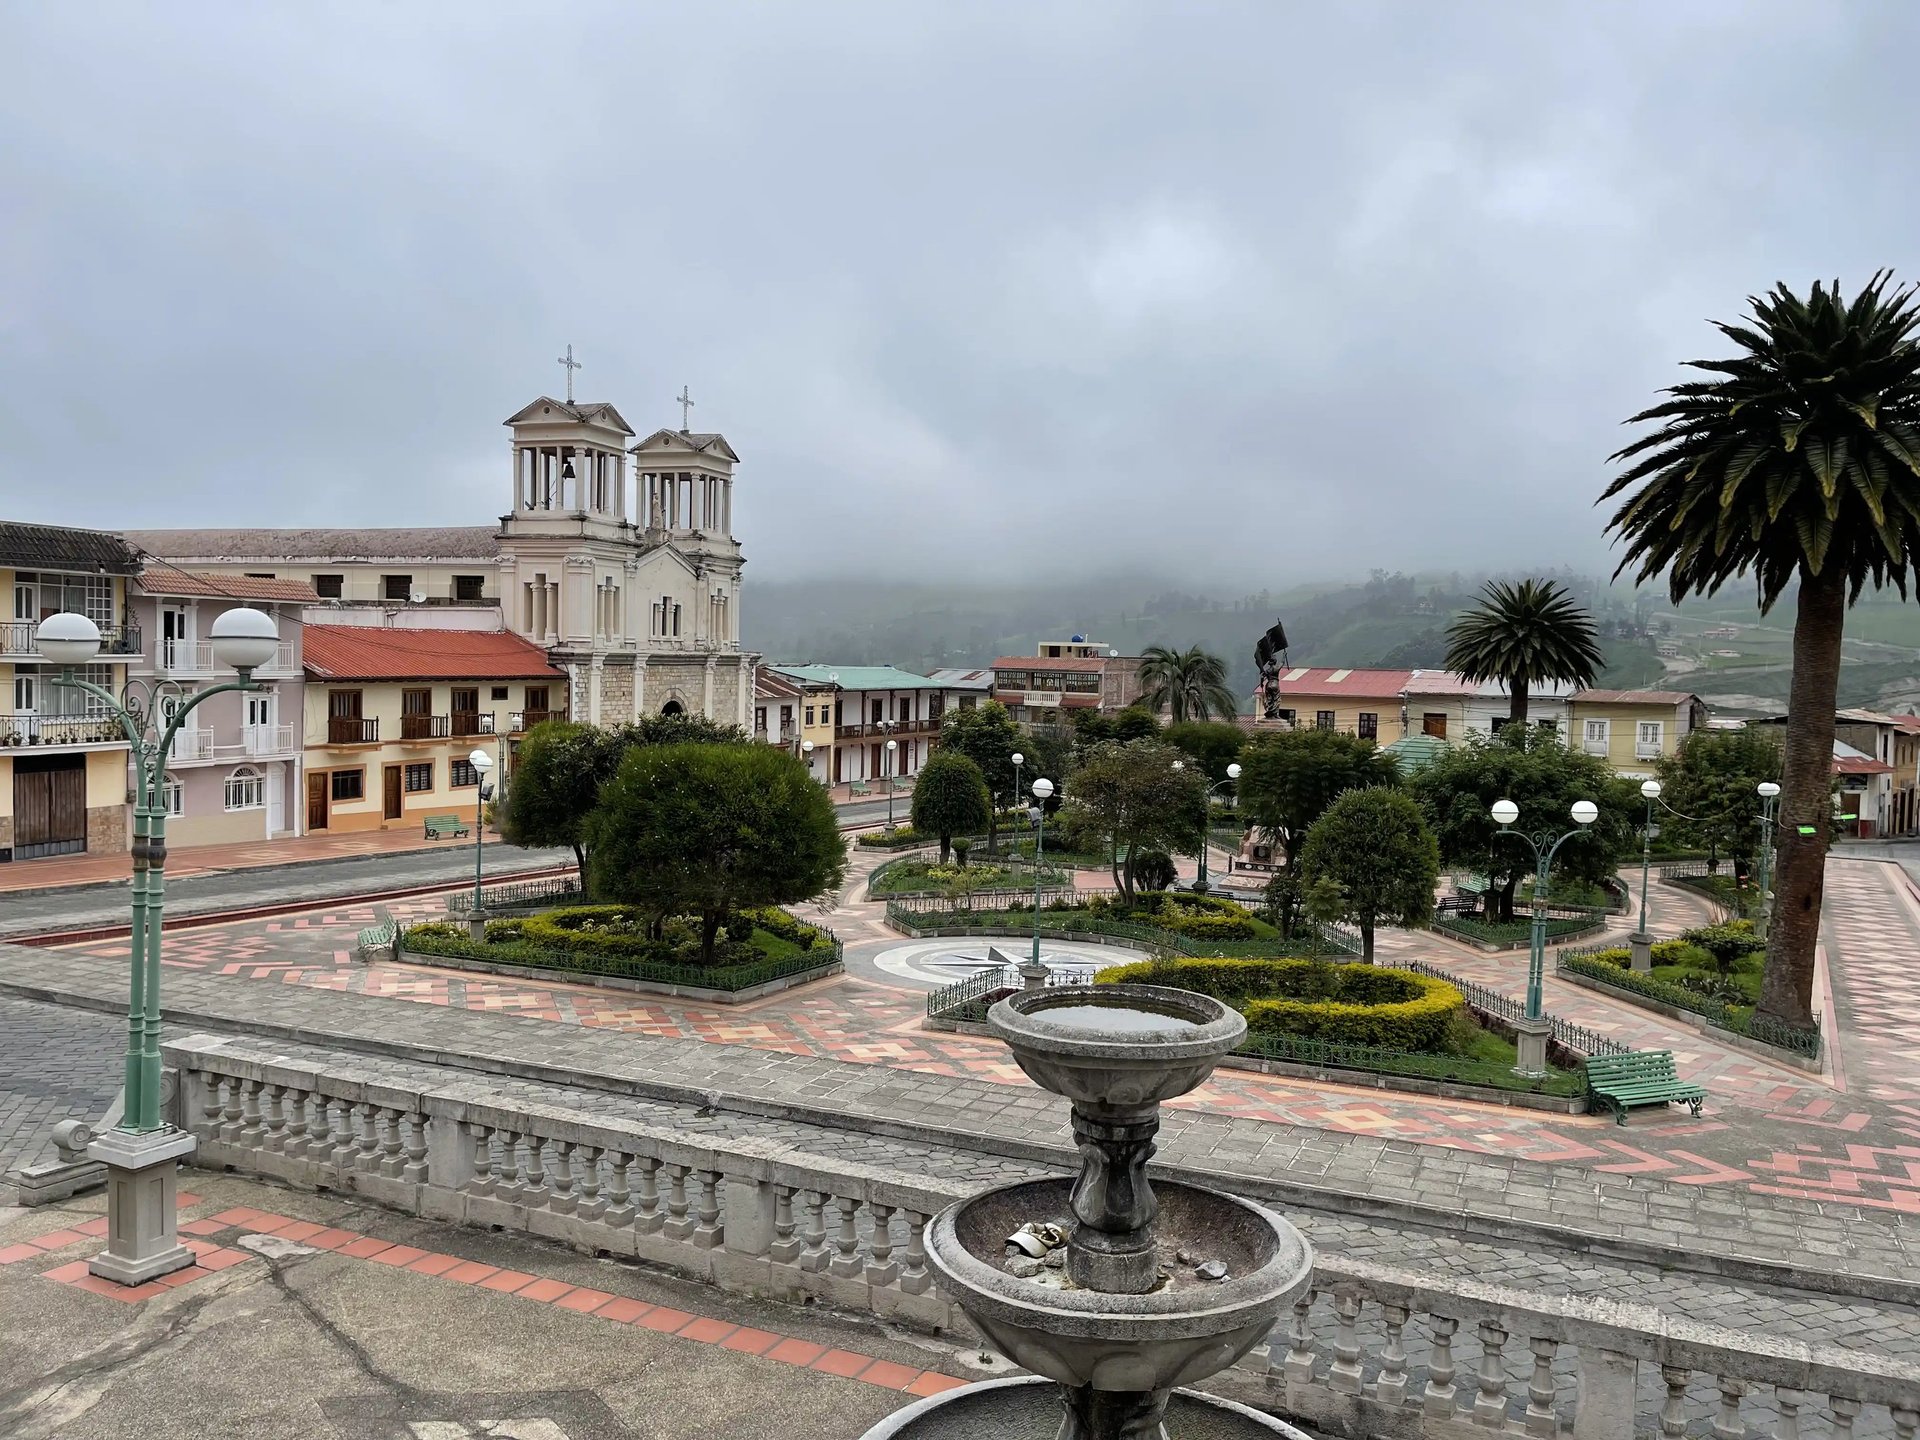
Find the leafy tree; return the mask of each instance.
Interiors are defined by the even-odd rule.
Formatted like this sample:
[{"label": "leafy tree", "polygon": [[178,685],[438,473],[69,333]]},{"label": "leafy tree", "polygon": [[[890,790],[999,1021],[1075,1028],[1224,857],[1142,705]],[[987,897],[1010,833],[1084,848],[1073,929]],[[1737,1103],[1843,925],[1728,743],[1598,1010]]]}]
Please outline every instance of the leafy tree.
[{"label": "leafy tree", "polygon": [[1197,646],[1181,651],[1154,644],[1144,649],[1138,675],[1142,688],[1142,701],[1151,711],[1166,710],[1175,724],[1221,716],[1230,717],[1238,712],[1238,701],[1227,682],[1228,673],[1225,661]]},{"label": "leafy tree", "polygon": [[1495,581],[1485,587],[1483,601],[1449,625],[1445,667],[1471,682],[1499,680],[1509,688],[1509,723],[1525,725],[1531,685],[1559,681],[1580,686],[1591,685],[1606,662],[1596,640],[1593,618],[1558,582],[1528,579],[1515,584]]},{"label": "leafy tree", "polygon": [[1143,891],[1165,891],[1175,883],[1177,872],[1175,860],[1163,850],[1145,849],[1132,858],[1135,881]]},{"label": "leafy tree", "polygon": [[983,828],[989,822],[991,805],[985,781],[977,764],[957,751],[937,749],[926,760],[918,774],[912,794],[911,819],[914,829],[939,837],[941,864],[947,863],[955,835],[969,835]]},{"label": "leafy tree", "polygon": [[1761,837],[1755,818],[1760,806],[1755,789],[1762,781],[1779,781],[1782,757],[1779,738],[1757,727],[1736,730],[1696,730],[1686,737],[1677,754],[1656,760],[1656,770],[1663,787],[1661,804],[1668,813],[1660,820],[1669,835],[1708,852],[1715,863],[1723,856],[1750,863],[1757,854]]},{"label": "leafy tree", "polygon": [[1099,833],[1108,845],[1114,877],[1124,903],[1131,904],[1137,881],[1137,861],[1143,852],[1196,853],[1206,818],[1205,783],[1192,767],[1174,768],[1184,755],[1173,747],[1147,740],[1108,743],[1099,744],[1072,777],[1067,804],[1076,821]]},{"label": "leafy tree", "polygon": [[1496,800],[1511,799],[1522,811],[1516,827],[1531,835],[1548,829],[1556,836],[1574,827],[1569,811],[1577,800],[1592,800],[1601,813],[1586,837],[1566,842],[1555,859],[1554,877],[1599,885],[1636,848],[1643,805],[1636,783],[1617,778],[1603,759],[1567,747],[1556,734],[1535,728],[1509,725],[1497,736],[1470,735],[1465,744],[1438,755],[1408,783],[1410,791],[1424,808],[1437,838],[1443,863],[1489,877],[1486,912],[1490,920],[1513,920],[1514,891],[1534,871],[1534,855],[1522,841],[1501,834],[1489,811]]},{"label": "leafy tree", "polygon": [[1113,738],[1121,742],[1155,738],[1160,732],[1160,724],[1156,715],[1142,704],[1136,703],[1121,710],[1113,718]]},{"label": "leafy tree", "polygon": [[711,963],[718,931],[735,909],[802,902],[839,886],[844,878],[847,857],[831,803],[804,764],[782,747],[690,743],[630,747],[586,825],[594,894],[640,907],[661,918],[688,913],[700,916],[703,963]]},{"label": "leafy tree", "polygon": [[1238,759],[1246,743],[1246,733],[1238,725],[1221,722],[1190,721],[1171,725],[1161,734],[1164,741],[1186,752],[1215,784],[1225,780],[1228,765]]},{"label": "leafy tree", "polygon": [[598,802],[600,790],[618,760],[607,731],[564,720],[550,720],[533,727],[520,746],[499,814],[502,838],[518,847],[571,847],[583,885],[587,876],[585,822]]},{"label": "leafy tree", "polygon": [[723,724],[698,713],[649,714],[631,722],[612,727],[609,732],[619,753],[614,758],[615,767],[626,749],[641,745],[680,744],[684,743],[739,744],[756,743],[750,734],[737,725]]},{"label": "leafy tree", "polygon": [[1283,870],[1275,873],[1264,888],[1263,902],[1269,922],[1279,930],[1282,939],[1292,939],[1305,903],[1298,872]]},{"label": "leafy tree", "polygon": [[1024,749],[1022,733],[1003,705],[991,700],[974,708],[950,710],[943,716],[936,754],[949,752],[969,758],[981,772],[991,798],[987,826],[988,855],[997,853],[998,809],[1011,796],[1015,781],[1011,755]]},{"label": "leafy tree", "polygon": [[1627,464],[1601,498],[1626,494],[1609,525],[1628,545],[1620,567],[1642,581],[1664,574],[1671,598],[1716,593],[1729,579],[1753,573],[1763,614],[1791,589],[1797,591],[1773,918],[1757,1012],[1786,1024],[1808,1026],[1832,811],[1828,800],[1845,614],[1869,582],[1906,595],[1920,534],[1920,314],[1912,285],[1890,290],[1891,272],[1881,271],[1848,303],[1834,284],[1814,283],[1805,298],[1779,283],[1765,297],[1750,297],[1748,321],[1716,326],[1738,350],[1731,358],[1686,362],[1708,378],[1669,387],[1665,400],[1629,419],[1653,428],[1611,458]]},{"label": "leafy tree", "polygon": [[1418,803],[1399,789],[1372,787],[1344,792],[1310,828],[1301,856],[1301,877],[1310,894],[1323,883],[1337,887],[1338,917],[1356,925],[1361,932],[1364,960],[1373,963],[1376,926],[1382,923],[1410,927],[1426,926],[1432,918],[1439,867],[1439,845]]},{"label": "leafy tree", "polygon": [[1238,785],[1240,807],[1246,820],[1281,835],[1289,869],[1296,865],[1309,828],[1341,793],[1349,789],[1396,783],[1399,774],[1394,758],[1378,749],[1374,742],[1330,730],[1306,729],[1256,736],[1241,753],[1243,772]]},{"label": "leafy tree", "polygon": [[1022,750],[1026,760],[1021,769],[1021,781],[1023,793],[1018,799],[1023,806],[1031,803],[1031,784],[1034,779],[1044,776],[1054,781],[1056,788],[1056,801],[1050,803],[1049,816],[1058,809],[1057,797],[1058,789],[1074,767],[1075,743],[1070,728],[1056,724],[1040,724],[1032,727],[1024,736]]}]

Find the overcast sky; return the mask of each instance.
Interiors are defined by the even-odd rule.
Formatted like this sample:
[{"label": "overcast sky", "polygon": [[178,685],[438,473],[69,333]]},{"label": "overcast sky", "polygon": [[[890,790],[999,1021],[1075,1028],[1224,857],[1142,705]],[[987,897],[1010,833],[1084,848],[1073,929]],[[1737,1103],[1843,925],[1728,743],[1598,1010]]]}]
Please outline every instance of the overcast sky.
[{"label": "overcast sky", "polygon": [[1893,3],[1464,3],[1093,3],[446,4],[4,4],[0,86],[0,517],[102,526],[488,523],[511,503],[503,418],[540,393],[559,393],[565,344],[584,361],[577,394],[614,402],[641,433],[680,418],[671,396],[691,384],[695,427],[722,429],[742,456],[734,516],[755,575],[1032,573],[1125,562],[1234,589],[1386,566],[1603,562],[1596,497],[1623,418],[1721,341],[1705,325],[1777,278],[1861,280],[1882,263],[1916,275],[1919,6]]}]

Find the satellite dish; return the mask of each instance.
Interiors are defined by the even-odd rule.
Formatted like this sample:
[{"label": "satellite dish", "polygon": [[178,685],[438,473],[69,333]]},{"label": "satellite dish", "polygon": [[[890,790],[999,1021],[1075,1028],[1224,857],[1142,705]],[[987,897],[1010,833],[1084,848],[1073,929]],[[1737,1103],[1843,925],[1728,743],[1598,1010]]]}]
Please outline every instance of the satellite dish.
[{"label": "satellite dish", "polygon": [[425,591],[417,588],[411,590],[410,599],[411,603],[418,604],[423,604],[427,602],[428,597]]}]

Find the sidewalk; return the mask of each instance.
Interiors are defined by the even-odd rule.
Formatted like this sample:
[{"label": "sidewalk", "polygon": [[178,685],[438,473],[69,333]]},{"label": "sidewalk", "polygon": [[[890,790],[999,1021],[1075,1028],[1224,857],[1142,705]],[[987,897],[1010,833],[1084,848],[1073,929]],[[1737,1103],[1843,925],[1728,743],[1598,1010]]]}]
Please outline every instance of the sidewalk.
[{"label": "sidewalk", "polygon": [[[166,869],[168,880],[240,870],[279,867],[366,856],[466,849],[470,853],[473,839],[428,841],[417,827],[397,830],[310,834],[298,837],[201,846],[167,846]],[[0,894],[15,894],[128,882],[131,871],[130,854],[123,852],[76,855],[0,864]],[[497,833],[488,831],[486,844],[501,844]]]}]

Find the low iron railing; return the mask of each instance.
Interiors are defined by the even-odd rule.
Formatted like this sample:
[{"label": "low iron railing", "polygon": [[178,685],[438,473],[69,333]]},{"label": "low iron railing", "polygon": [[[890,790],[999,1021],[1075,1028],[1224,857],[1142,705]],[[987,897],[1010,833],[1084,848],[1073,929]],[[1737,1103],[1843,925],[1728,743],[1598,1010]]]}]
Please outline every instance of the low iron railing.
[{"label": "low iron railing", "polygon": [[[547,879],[486,886],[481,889],[482,911],[489,914],[553,907],[584,900],[582,888],[577,875]],[[449,894],[446,907],[450,913],[468,914],[473,908],[472,891],[460,890]]]}]

